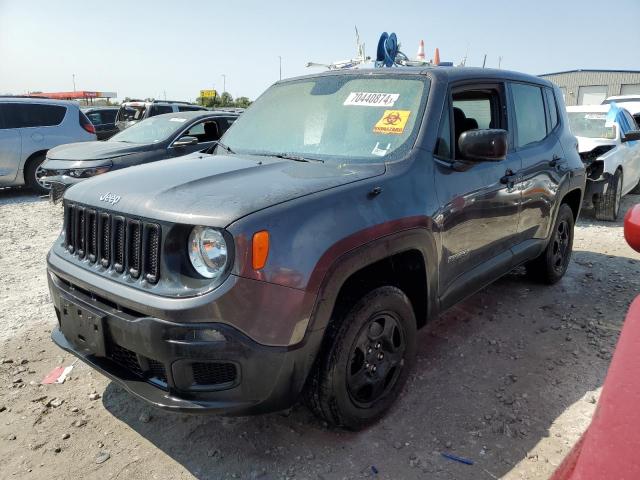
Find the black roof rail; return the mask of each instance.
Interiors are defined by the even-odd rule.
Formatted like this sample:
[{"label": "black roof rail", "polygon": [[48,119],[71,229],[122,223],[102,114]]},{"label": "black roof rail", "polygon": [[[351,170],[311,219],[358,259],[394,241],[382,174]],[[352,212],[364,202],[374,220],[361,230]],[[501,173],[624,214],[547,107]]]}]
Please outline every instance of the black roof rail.
[{"label": "black roof rail", "polygon": [[0,98],[19,98],[40,99],[45,99],[58,100],[62,100],[51,97],[36,95],[0,95]]},{"label": "black roof rail", "polygon": [[163,103],[174,104],[178,104],[195,105],[193,104],[185,101],[165,100],[155,100],[155,99],[150,103]]}]

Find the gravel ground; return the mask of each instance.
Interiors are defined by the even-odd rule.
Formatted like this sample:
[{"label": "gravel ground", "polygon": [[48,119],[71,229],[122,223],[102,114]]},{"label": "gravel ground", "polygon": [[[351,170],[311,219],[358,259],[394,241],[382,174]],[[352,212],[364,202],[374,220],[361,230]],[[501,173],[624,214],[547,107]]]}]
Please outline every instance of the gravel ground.
[{"label": "gravel ground", "polygon": [[[514,272],[460,304],[420,331],[417,367],[398,403],[386,418],[364,432],[350,433],[326,428],[300,405],[287,412],[257,417],[214,417],[171,414],[150,408],[81,363],[76,364],[69,380],[60,385],[39,385],[45,374],[58,365],[70,365],[74,359],[54,346],[48,337],[55,320],[46,285],[45,254],[61,227],[61,209],[18,189],[0,190],[0,436],[0,478],[55,479],[193,479],[345,479],[369,477],[383,479],[547,479],[588,425],[628,306],[639,290],[640,256],[625,244],[621,223],[595,223],[587,211],[577,225],[573,260],[566,277],[552,288],[533,284],[520,272]],[[471,466],[441,457],[443,451],[475,461]],[[640,201],[640,196],[626,196],[623,209]]]}]

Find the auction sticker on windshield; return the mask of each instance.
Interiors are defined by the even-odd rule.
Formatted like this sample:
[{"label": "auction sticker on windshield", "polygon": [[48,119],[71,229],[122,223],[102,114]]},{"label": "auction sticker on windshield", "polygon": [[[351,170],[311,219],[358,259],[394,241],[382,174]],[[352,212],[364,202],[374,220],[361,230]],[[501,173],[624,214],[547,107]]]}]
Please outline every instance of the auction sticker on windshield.
[{"label": "auction sticker on windshield", "polygon": [[351,92],[342,105],[363,106],[378,106],[389,107],[393,106],[400,96],[399,94],[380,93],[362,92]]},{"label": "auction sticker on windshield", "polygon": [[375,125],[373,129],[373,133],[390,134],[402,134],[407,123],[411,111],[405,110],[385,110],[385,111],[382,117]]}]

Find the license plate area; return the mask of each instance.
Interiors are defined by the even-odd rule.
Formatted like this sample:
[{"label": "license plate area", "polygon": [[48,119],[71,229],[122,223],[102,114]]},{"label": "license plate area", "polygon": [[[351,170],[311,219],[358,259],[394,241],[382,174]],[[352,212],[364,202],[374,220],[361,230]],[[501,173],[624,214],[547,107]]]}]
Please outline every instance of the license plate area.
[{"label": "license plate area", "polygon": [[104,325],[105,316],[95,309],[76,303],[66,296],[61,296],[61,329],[66,339],[79,349],[87,353],[97,356],[106,357]]}]

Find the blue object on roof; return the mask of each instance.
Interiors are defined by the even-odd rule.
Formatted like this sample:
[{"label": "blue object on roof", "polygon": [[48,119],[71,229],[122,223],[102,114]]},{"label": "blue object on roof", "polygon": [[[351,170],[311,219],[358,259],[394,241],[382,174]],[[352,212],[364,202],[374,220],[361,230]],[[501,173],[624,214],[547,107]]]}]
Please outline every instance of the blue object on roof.
[{"label": "blue object on roof", "polygon": [[399,50],[397,38],[395,33],[388,34],[387,32],[383,32],[379,40],[378,44],[376,61],[375,63],[376,67],[391,67],[395,64],[395,60]]}]

